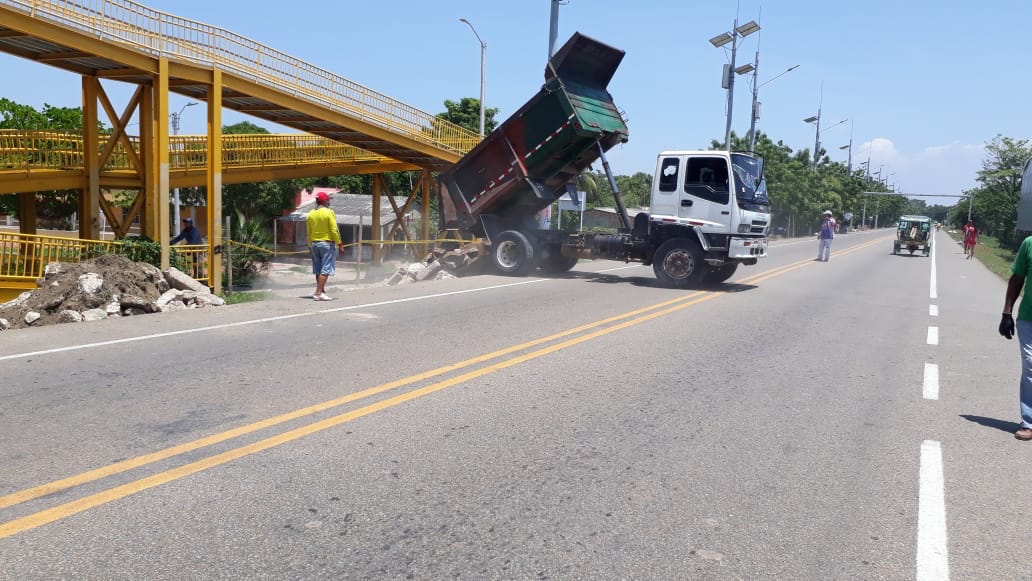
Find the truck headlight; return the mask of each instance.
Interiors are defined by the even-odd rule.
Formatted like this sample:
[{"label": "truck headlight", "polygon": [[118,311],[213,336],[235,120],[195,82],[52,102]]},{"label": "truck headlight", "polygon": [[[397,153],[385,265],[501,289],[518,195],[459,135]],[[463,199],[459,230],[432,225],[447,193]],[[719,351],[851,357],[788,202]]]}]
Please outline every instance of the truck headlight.
[{"label": "truck headlight", "polygon": [[738,227],[738,233],[749,233],[751,230],[751,225],[749,224],[740,224]]}]

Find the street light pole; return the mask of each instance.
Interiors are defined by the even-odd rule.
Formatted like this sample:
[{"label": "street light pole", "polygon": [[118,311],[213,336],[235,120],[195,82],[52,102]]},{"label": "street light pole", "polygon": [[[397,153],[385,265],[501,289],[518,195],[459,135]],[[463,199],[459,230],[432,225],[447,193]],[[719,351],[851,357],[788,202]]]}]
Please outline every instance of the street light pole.
[{"label": "street light pole", "polygon": [[728,76],[726,124],[724,144],[725,149],[730,150],[730,140],[733,111],[733,99],[735,74],[734,72],[736,61],[737,42],[738,36],[735,32],[738,25],[737,17],[733,25],[731,61],[728,71]]},{"label": "street light pole", "polygon": [[722,82],[726,84],[728,93],[727,98],[726,126],[725,131],[724,148],[730,150],[730,139],[733,114],[733,102],[734,80],[736,72],[743,74],[749,72],[752,67],[745,68],[740,72],[736,70],[737,40],[760,30],[760,26],[754,20],[739,26],[737,18],[733,22],[732,30],[710,39],[710,43],[715,47],[719,48],[730,42],[732,44],[730,65],[726,70],[726,76]]},{"label": "street light pole", "polygon": [[[174,222],[173,229],[174,234],[178,236],[180,233],[180,212],[181,204],[179,187],[173,190],[173,218]],[[198,104],[195,102],[188,102],[177,112],[171,113],[171,122],[173,135],[178,135],[180,127],[181,116],[186,108]]]},{"label": "street light pole", "polygon": [[799,67],[801,65],[795,65],[790,67],[781,73],[761,84],[757,84],[758,70],[759,51],[757,51],[753,71],[753,94],[752,111],[750,129],[750,138],[749,153],[755,152],[756,130],[756,123],[760,117],[760,110],[761,104],[758,100],[758,89]]},{"label": "street light pole", "polygon": [[479,133],[482,138],[485,134],[485,90],[486,68],[486,44],[481,38],[472,24],[466,18],[460,18],[460,21],[465,23],[470,27],[480,44],[481,48],[481,69],[480,92],[480,114]]}]

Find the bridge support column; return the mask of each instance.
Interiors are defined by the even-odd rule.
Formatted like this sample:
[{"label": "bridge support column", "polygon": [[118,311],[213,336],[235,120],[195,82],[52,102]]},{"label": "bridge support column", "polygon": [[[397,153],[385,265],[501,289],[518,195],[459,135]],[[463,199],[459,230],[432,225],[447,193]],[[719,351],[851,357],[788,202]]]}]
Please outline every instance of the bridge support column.
[{"label": "bridge support column", "polygon": [[[383,235],[381,221],[381,197],[384,186],[384,181],[383,174],[377,174],[373,176],[372,208],[371,225],[371,236],[373,240],[381,240]],[[372,264],[382,264],[382,244],[372,244]]]},{"label": "bridge support column", "polygon": [[169,183],[169,75],[169,64],[167,58],[160,58],[159,63],[159,70],[153,81],[153,116],[154,130],[153,149],[147,167],[152,173],[151,190],[147,192],[148,213],[154,229],[147,235],[161,243],[161,253],[160,266],[162,270],[168,269],[170,264]]},{"label": "bridge support column", "polygon": [[34,191],[29,193],[18,193],[18,208],[19,230],[20,234],[26,234],[35,235],[37,231],[36,196]]},{"label": "bridge support column", "polygon": [[100,88],[99,81],[96,77],[82,76],[83,143],[83,156],[84,178],[78,205],[79,238],[95,240],[100,238],[99,214],[100,210],[100,155],[98,125],[98,95]]},{"label": "bridge support column", "polygon": [[[430,223],[430,196],[432,184],[432,179],[430,169],[423,169],[420,176],[421,196],[421,240],[431,240]],[[430,243],[426,243],[422,253],[425,257],[429,252],[431,247]]]},{"label": "bridge support column", "polygon": [[154,85],[144,85],[139,112],[140,125],[140,154],[144,167],[142,185],[138,198],[143,200],[143,209],[141,217],[141,234],[157,241],[161,241],[157,234],[159,217],[154,200],[157,192],[157,178],[156,129],[157,123]]},{"label": "bridge support column", "polygon": [[221,254],[216,252],[216,247],[222,244],[223,231],[222,224],[222,72],[216,68],[213,72],[213,84],[208,88],[207,109],[207,147],[208,151],[206,184],[207,196],[208,248],[208,284],[217,295],[222,292],[222,267]]}]

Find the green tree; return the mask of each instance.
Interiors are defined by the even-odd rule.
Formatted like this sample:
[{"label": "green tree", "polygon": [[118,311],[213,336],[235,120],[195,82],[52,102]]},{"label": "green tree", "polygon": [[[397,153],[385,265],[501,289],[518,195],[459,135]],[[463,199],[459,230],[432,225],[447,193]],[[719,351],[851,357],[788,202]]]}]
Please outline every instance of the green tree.
[{"label": "green tree", "polygon": [[[973,216],[982,232],[996,237],[1005,245],[1012,245],[1019,241],[1015,228],[1020,191],[1021,173],[1027,160],[1032,157],[1032,146],[1027,138],[1018,140],[998,134],[986,144],[982,169],[977,172],[978,187],[965,193],[973,195],[972,206]],[[953,213],[954,221],[962,221],[966,216],[966,200],[958,204],[958,211]]]},{"label": "green tree", "polygon": [[[480,99],[471,97],[463,97],[457,102],[450,100],[444,100],[445,111],[436,115],[441,118],[474,132],[478,134],[480,125]],[[493,117],[499,112],[499,108],[485,108],[485,135],[493,131],[498,124]]]}]

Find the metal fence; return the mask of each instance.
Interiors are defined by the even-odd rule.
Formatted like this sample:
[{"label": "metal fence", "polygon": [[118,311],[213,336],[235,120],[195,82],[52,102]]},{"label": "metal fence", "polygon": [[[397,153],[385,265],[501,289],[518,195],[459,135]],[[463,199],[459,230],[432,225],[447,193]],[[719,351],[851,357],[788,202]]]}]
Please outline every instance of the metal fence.
[{"label": "metal fence", "polygon": [[[358,148],[320,137],[306,134],[262,134],[258,135],[224,135],[222,143],[223,168],[259,168],[277,166],[317,165],[349,163],[390,163],[392,159]],[[82,132],[34,131],[0,129],[0,171],[41,169],[60,170],[82,170],[84,166],[84,144]],[[206,136],[182,135],[170,137],[170,170],[181,170],[206,167],[208,154]],[[124,146],[119,141],[105,166],[104,171],[131,170],[132,166]],[[129,137],[133,146],[139,152],[138,137]]]},{"label": "metal fence", "polygon": [[[42,277],[47,264],[53,262],[65,262],[76,263],[110,253],[118,253],[123,242],[119,241],[87,240],[71,238],[0,232],[0,287],[5,281],[20,282],[32,282]],[[200,282],[210,285],[208,267],[208,245],[182,245],[173,247],[173,265]]]}]

